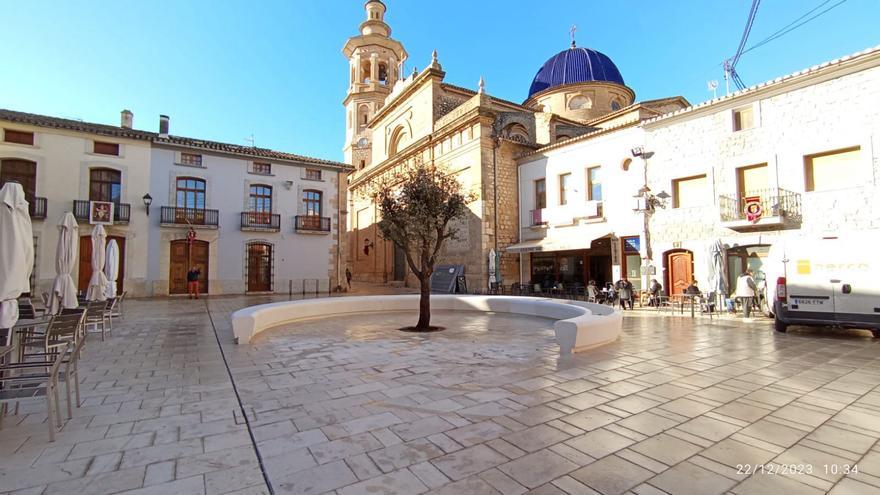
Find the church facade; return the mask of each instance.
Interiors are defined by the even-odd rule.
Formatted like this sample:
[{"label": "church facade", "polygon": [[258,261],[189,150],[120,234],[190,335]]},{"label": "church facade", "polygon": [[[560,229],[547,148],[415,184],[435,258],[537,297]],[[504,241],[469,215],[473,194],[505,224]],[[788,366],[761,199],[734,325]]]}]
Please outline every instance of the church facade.
[{"label": "church facade", "polygon": [[378,235],[378,209],[372,197],[372,187],[385,176],[406,167],[422,163],[432,164],[455,174],[465,189],[475,195],[467,216],[458,227],[460,235],[445,246],[444,262],[464,265],[469,289],[487,287],[489,260],[492,250],[499,255],[501,282],[507,284],[520,280],[522,254],[507,248],[520,242],[518,160],[538,149],[597,129],[587,122],[631,106],[635,96],[608,57],[594,50],[572,47],[551,58],[536,75],[526,101],[521,104],[488,95],[481,80],[476,91],[444,82],[445,74],[435,51],[427,68],[405,75],[403,63],[409,58],[401,42],[391,38],[391,29],[385,21],[386,7],[380,0],[366,2],[366,20],[360,25],[360,35],[349,38],[342,51],[349,60],[350,85],[343,103],[346,109],[345,161],[355,167],[348,184],[348,264],[356,280],[378,283],[413,283],[402,254]]}]

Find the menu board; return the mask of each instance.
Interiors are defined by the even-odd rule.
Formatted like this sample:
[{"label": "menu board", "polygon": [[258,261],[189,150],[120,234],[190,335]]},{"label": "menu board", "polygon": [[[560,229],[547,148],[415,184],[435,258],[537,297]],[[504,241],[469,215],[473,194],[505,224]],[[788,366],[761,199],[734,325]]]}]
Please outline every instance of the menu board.
[{"label": "menu board", "polygon": [[443,293],[456,293],[457,277],[462,277],[464,274],[464,265],[444,264],[440,264],[435,269],[431,277],[431,291]]}]

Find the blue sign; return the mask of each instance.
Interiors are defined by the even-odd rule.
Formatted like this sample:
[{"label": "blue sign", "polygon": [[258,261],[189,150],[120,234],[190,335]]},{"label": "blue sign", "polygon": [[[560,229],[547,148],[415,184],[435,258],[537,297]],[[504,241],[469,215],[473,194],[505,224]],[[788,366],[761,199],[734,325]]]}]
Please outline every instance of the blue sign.
[{"label": "blue sign", "polygon": [[624,238],[624,252],[634,252],[638,253],[640,250],[640,237],[630,237],[628,238]]}]

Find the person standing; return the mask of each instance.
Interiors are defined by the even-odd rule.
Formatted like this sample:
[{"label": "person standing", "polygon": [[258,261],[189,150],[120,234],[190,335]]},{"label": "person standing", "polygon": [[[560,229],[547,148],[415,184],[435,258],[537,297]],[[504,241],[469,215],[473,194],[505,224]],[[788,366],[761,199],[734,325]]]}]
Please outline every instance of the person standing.
[{"label": "person standing", "polygon": [[189,295],[189,299],[199,299],[199,286],[200,270],[193,265],[187,273],[187,280]]},{"label": "person standing", "polygon": [[617,282],[616,287],[619,297],[621,309],[627,310],[627,305],[629,305],[629,309],[633,310],[633,286],[625,276]]},{"label": "person standing", "polygon": [[347,283],[348,289],[350,292],[351,288],[352,274],[348,266],[345,270],[345,276]]},{"label": "person standing", "polygon": [[649,306],[658,306],[662,289],[661,285],[656,279],[652,279],[649,290],[650,295]]},{"label": "person standing", "polygon": [[737,298],[740,298],[743,308],[743,314],[744,318],[750,318],[752,307],[756,293],[757,286],[753,278],[751,269],[748,269],[737,278],[735,294]]}]

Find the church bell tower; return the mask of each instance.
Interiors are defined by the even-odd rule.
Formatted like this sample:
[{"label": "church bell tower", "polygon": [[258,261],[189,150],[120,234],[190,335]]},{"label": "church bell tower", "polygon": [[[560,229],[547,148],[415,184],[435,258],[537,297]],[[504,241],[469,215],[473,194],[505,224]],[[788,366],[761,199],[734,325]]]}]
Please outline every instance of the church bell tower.
[{"label": "church bell tower", "polygon": [[367,124],[383,105],[395,82],[401,77],[407,54],[401,43],[389,37],[392,31],[383,19],[387,8],[381,0],[370,0],[365,3],[366,20],[360,24],[360,35],[349,38],[341,51],[349,61],[349,85],[347,95],[343,102],[346,110],[346,140],[344,146],[345,161],[359,171],[369,167],[371,163],[372,136]]}]

